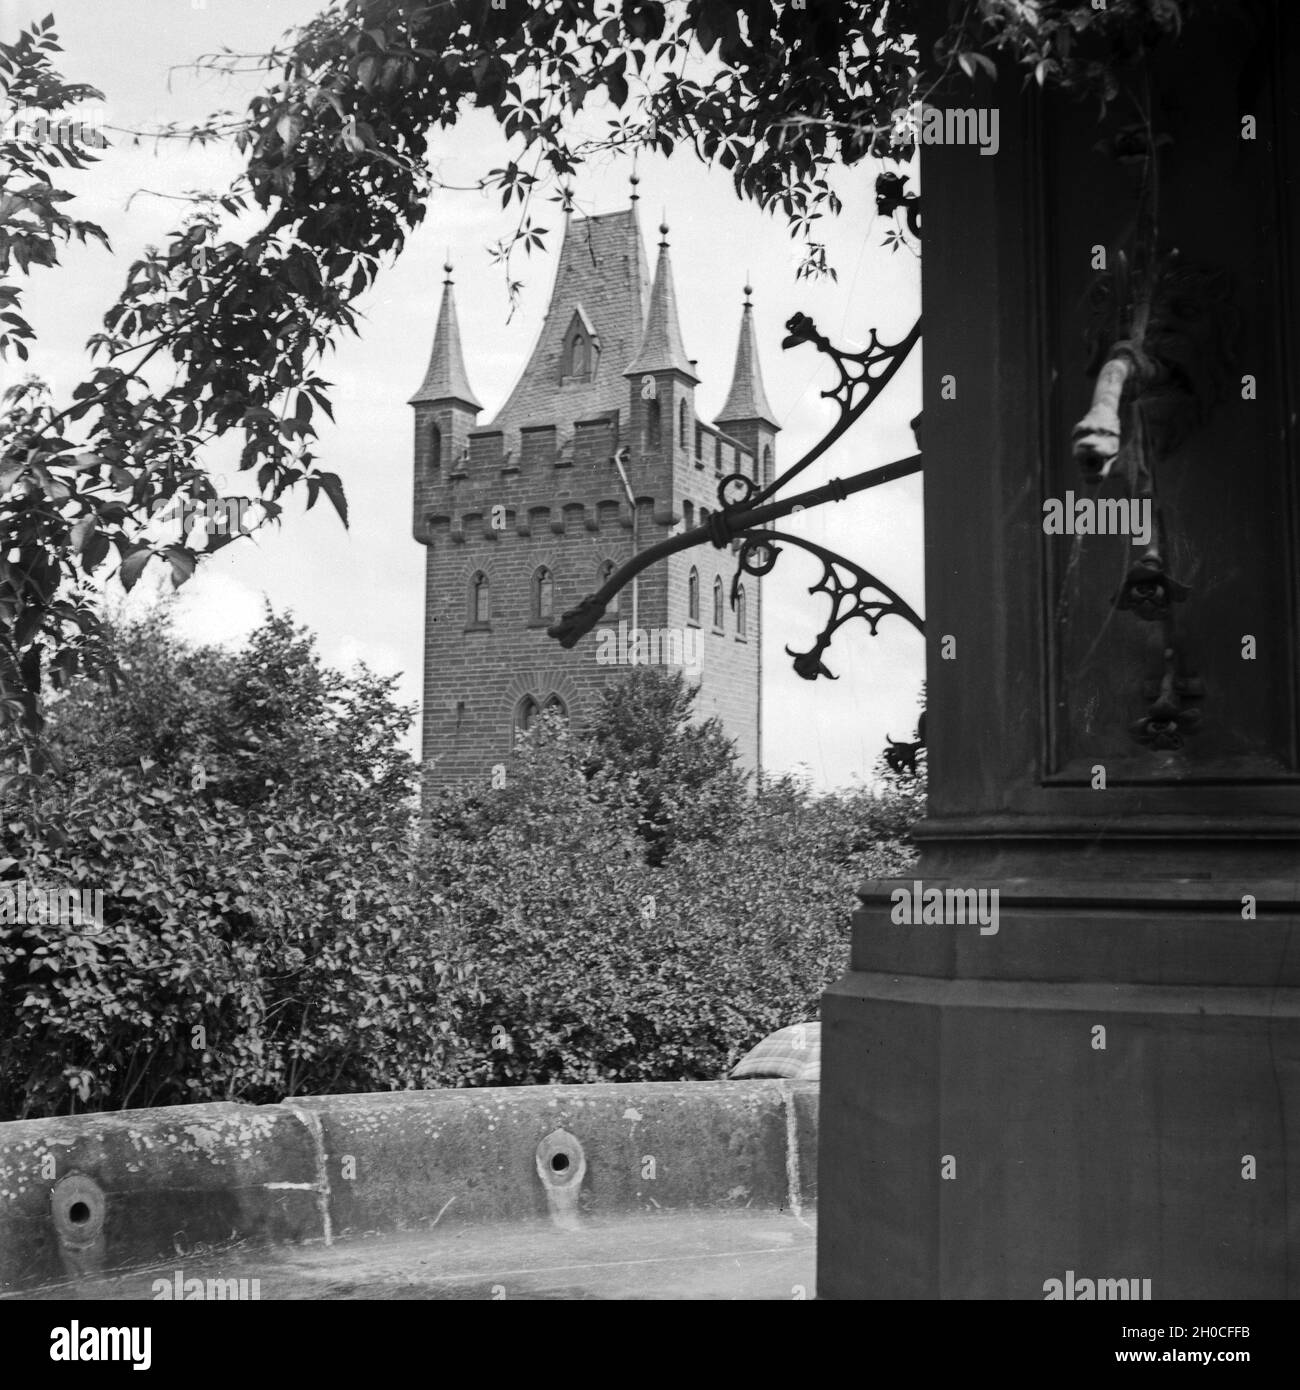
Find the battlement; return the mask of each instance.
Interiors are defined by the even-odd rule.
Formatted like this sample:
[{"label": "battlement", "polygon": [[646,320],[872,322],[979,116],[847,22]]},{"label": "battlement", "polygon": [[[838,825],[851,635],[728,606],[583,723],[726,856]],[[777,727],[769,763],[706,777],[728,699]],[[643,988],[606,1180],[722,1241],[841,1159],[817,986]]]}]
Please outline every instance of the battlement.
[{"label": "battlement", "polygon": [[[490,515],[494,508],[525,518],[541,509],[583,513],[587,530],[599,532],[601,509],[631,513],[613,457],[622,446],[616,418],[577,421],[568,433],[551,426],[523,427],[520,451],[506,450],[504,434],[493,429],[468,433],[465,451],[443,468],[417,468],[413,525],[416,540],[428,543],[430,516]],[[715,506],[717,480],[736,471],[755,478],[758,461],[752,450],[724,432],[695,419],[689,434],[690,448],[673,467],[671,448],[647,452],[629,444],[624,470],[635,495],[657,514],[680,520],[685,506]],[[528,535],[513,522],[497,528]]]},{"label": "battlement", "polygon": [[[420,539],[427,545],[481,541],[497,543],[515,536],[532,539],[554,536],[585,536],[593,538],[622,539],[633,529],[633,510],[627,499],[612,496],[592,501],[498,503],[488,507],[472,505],[461,511],[428,511],[423,517]],[[691,513],[682,503],[646,495],[637,498],[641,526],[673,527]]]},{"label": "battlement", "polygon": [[698,470],[720,477],[741,471],[751,478],[755,477],[755,456],[753,450],[745,447],[741,442],[717,428],[697,420],[695,426],[695,435],[693,465]]}]

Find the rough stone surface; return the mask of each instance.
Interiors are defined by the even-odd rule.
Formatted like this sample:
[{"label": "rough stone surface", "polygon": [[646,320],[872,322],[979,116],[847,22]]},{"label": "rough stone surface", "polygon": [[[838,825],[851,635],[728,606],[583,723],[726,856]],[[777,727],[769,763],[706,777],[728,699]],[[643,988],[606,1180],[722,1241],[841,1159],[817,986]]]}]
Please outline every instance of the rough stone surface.
[{"label": "rough stone surface", "polygon": [[[0,1289],[63,1280],[87,1264],[113,1269],[237,1237],[259,1243],[300,1240],[322,1233],[315,1149],[303,1122],[277,1107],[209,1104],[0,1124]],[[101,1249],[83,1254],[65,1254],[53,1228],[50,1195],[56,1181],[74,1174],[87,1175],[104,1191],[107,1211]]]},{"label": "rough stone surface", "polygon": [[[790,1203],[786,1154],[788,1089],[777,1083],[702,1082],[508,1088],[323,1098],[300,1102],[319,1115],[329,1164],[330,1206],[336,1233],[545,1217],[549,1208],[536,1171],[536,1145],[554,1130],[565,1129],[582,1144],[588,1168],[577,1206],[581,1215],[707,1207],[781,1209]],[[815,1170],[814,1150],[802,1154],[802,1169]],[[802,1131],[810,1148],[815,1128]],[[815,1100],[815,1085],[802,1088]]]},{"label": "rough stone surface", "polygon": [[[537,1167],[538,1142],[562,1129],[581,1143],[586,1166],[576,1207],[577,1225],[672,1212],[788,1213],[801,1220],[815,1199],[817,1085],[773,1080],[502,1088],[304,1098],[266,1107],[217,1104],[0,1124],[0,1291],[73,1288],[86,1280],[175,1258],[188,1264],[215,1251],[275,1246],[378,1232],[459,1229],[547,1220],[548,1205]],[[106,1208],[102,1239],[92,1248],[71,1251],[58,1240],[50,1199],[56,1183],[79,1173],[103,1190]]]}]

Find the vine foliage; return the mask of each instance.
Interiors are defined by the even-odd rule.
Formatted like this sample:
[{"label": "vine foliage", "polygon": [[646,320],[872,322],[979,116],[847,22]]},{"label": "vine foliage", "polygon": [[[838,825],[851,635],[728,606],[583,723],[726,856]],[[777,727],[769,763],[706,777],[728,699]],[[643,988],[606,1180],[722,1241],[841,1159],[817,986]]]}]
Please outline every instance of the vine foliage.
[{"label": "vine foliage", "polygon": [[[489,111],[511,142],[512,157],[479,178],[519,220],[497,250],[508,271],[513,250],[544,247],[538,194],[569,181],[596,152],[687,149],[730,174],[738,194],[784,218],[806,245],[805,273],[830,271],[816,224],[840,208],[830,177],[836,165],[911,152],[893,145],[897,112],[941,86],[994,73],[998,55],[1025,67],[1027,79],[1086,86],[1153,40],[1175,34],[1198,0],[1113,0],[1105,9],[1022,0],[954,4],[951,28],[932,55],[917,51],[920,0],[738,0],[427,0],[340,0],[265,55],[214,54],[209,66],[265,70],[268,84],[243,113],[220,113],[199,127],[153,133],[202,142],[233,139],[247,166],[227,196],[201,198],[165,243],[135,260],[89,347],[92,365],[64,402],[20,381],[0,402],[0,793],[44,769],[42,694],[79,674],[114,676],[98,613],[98,595],[107,576],[130,589],[156,559],[179,585],[238,532],[158,539],[148,519],[167,505],[221,503],[204,460],[215,441],[236,437],[246,490],[266,522],[278,522],[289,493],[327,498],[347,524],[342,482],[316,460],[317,413],[331,410],[323,360],[344,333],[357,331],[356,302],[425,216],[438,189],[436,139],[472,107]],[[84,142],[32,143],[9,130],[0,142],[0,354],[25,360],[33,332],[22,311],[22,276],[55,266],[69,239],[107,241],[100,227],[71,217],[56,175],[97,158]],[[61,78],[52,17],[0,47],[0,94],[10,105],[64,112],[99,93]],[[263,220],[251,235],[233,234],[231,219],[254,210]]]}]

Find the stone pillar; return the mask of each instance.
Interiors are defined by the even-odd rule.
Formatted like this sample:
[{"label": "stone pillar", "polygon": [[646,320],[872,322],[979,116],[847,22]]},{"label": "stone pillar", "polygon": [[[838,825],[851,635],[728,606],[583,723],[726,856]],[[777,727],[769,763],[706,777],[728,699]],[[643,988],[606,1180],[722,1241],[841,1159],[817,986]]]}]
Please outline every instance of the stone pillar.
[{"label": "stone pillar", "polygon": [[1230,394],[1157,469],[1173,574],[1191,588],[1176,614],[1184,660],[1203,683],[1200,726],[1179,749],[1154,750],[1133,740],[1160,665],[1160,628],[1112,604],[1137,551],[1126,536],[1045,536],[1043,501],[1088,492],[1071,453],[1071,427],[1088,409],[1087,301],[1097,246],[1110,247],[1134,213],[1132,171],[1093,147],[1133,118],[1126,109],[1097,127],[1097,107],[1023,92],[1019,75],[956,104],[996,103],[1000,149],[924,148],[924,415],[929,808],[918,834],[923,888],[998,890],[998,929],[891,922],[893,882],[864,885],[848,973],[824,996],[818,1296],[825,1298],[1045,1298],[1052,1279],[1149,1279],[1153,1299],[1291,1298],[1300,1294],[1300,476],[1296,436],[1300,314],[1300,13],[1277,4],[1263,45],[1231,14],[1192,27],[1155,76],[1160,127],[1171,133],[1160,197],[1161,240],[1190,264],[1224,268],[1239,312]]}]

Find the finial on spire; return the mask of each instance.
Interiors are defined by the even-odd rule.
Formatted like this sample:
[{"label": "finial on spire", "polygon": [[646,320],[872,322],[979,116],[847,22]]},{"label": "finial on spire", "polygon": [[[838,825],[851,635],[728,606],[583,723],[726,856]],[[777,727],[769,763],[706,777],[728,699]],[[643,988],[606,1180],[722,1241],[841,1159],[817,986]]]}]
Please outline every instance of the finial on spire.
[{"label": "finial on spire", "polygon": [[566,219],[572,215],[573,211],[573,189],[572,184],[566,182],[561,188],[562,198],[562,212]]},{"label": "finial on spire", "polygon": [[659,226],[659,230],[661,237],[660,243],[661,248],[666,248],[668,244],[667,240],[669,229],[665,208],[661,212],[661,222]]},{"label": "finial on spire", "polygon": [[744,303],[744,308],[750,308],[753,289],[749,272],[747,270],[746,279],[746,283],[744,286],[744,294],[745,298]]},{"label": "finial on spire", "polygon": [[445,277],[444,284],[450,286],[452,283],[452,278],[453,266],[449,248],[447,248],[445,255],[445,259],[443,268]]},{"label": "finial on spire", "polygon": [[634,169],[629,179],[631,187],[630,202],[634,204],[640,199],[637,190],[640,180]]}]

